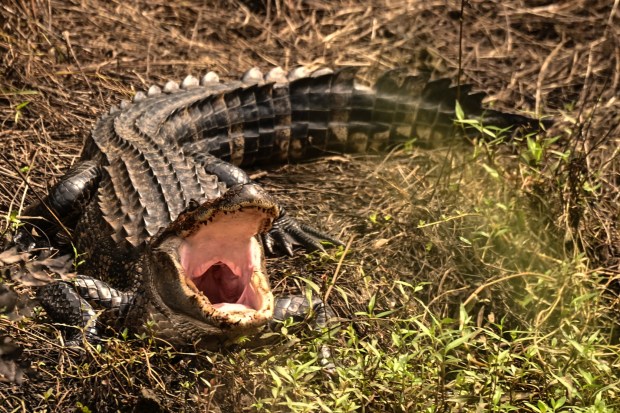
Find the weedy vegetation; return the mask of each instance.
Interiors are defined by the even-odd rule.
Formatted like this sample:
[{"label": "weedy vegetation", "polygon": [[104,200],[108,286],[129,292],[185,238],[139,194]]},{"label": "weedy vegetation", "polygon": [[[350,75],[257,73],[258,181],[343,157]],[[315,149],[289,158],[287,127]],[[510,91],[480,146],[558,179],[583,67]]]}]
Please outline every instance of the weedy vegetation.
[{"label": "weedy vegetation", "polygon": [[[302,293],[321,296],[333,305],[340,319],[327,331],[317,332],[289,320],[258,343],[250,336],[220,353],[173,347],[146,334],[137,336],[127,331],[112,332],[103,344],[78,350],[63,347],[62,326],[51,325],[30,299],[34,287],[61,270],[54,257],[34,259],[10,250],[0,256],[0,412],[96,411],[423,412],[614,412],[620,410],[620,263],[619,198],[620,28],[617,2],[465,1],[460,49],[460,2],[344,1],[186,2],[10,1],[0,4],[0,112],[0,140],[4,156],[0,162],[0,232],[7,241],[20,223],[20,211],[77,159],[83,136],[109,105],[153,84],[210,69],[232,78],[251,66],[360,65],[362,80],[397,65],[457,79],[486,91],[502,110],[526,110],[556,122],[547,130],[530,134],[498,129],[464,117],[457,105],[457,126],[478,131],[477,137],[440,142],[414,140],[383,155],[335,156],[305,164],[280,166],[254,174],[287,208],[306,220],[339,236],[347,245],[322,252],[268,260],[275,294]],[[317,358],[323,343],[330,346],[336,369],[330,376],[321,369]]]}]

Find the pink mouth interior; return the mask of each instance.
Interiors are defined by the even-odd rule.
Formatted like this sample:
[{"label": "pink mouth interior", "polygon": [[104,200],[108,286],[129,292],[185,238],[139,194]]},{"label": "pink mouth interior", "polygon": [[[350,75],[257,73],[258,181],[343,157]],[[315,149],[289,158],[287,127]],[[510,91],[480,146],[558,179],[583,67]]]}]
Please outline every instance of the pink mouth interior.
[{"label": "pink mouth interior", "polygon": [[237,311],[258,310],[262,304],[262,300],[255,290],[251,282],[254,271],[261,269],[261,252],[259,243],[255,237],[264,218],[264,214],[253,208],[226,214],[218,213],[212,221],[205,224],[195,233],[184,239],[179,249],[181,264],[188,280],[192,282],[200,292],[206,296],[214,307],[222,311]]}]

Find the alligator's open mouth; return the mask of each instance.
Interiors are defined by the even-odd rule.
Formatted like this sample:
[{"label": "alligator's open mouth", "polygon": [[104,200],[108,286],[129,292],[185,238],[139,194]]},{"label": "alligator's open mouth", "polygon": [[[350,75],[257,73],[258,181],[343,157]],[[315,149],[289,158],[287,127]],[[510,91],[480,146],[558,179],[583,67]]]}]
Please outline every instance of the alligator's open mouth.
[{"label": "alligator's open mouth", "polygon": [[180,262],[185,274],[186,280],[208,299],[213,307],[221,312],[249,312],[261,310],[265,299],[257,284],[261,280],[255,279],[263,276],[263,257],[261,247],[256,236],[269,218],[263,210],[256,208],[245,208],[235,212],[218,212],[194,233],[183,240],[178,249]]},{"label": "alligator's open mouth", "polygon": [[164,230],[151,240],[150,246],[152,253],[149,272],[153,281],[153,299],[157,301],[158,311],[172,318],[168,321],[181,327],[192,325],[194,330],[210,336],[224,335],[231,337],[250,332],[254,329],[267,323],[273,316],[274,302],[265,267],[264,256],[258,235],[270,229],[272,223],[279,213],[278,205],[258,186],[251,183],[230,188],[222,197],[193,206],[184,211]]}]

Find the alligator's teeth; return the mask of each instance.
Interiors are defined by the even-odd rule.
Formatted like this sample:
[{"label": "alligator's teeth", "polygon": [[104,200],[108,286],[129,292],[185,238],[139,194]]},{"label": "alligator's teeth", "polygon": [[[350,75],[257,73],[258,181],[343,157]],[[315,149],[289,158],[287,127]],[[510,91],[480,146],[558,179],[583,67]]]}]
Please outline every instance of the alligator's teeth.
[{"label": "alligator's teeth", "polygon": [[148,90],[147,94],[149,97],[158,95],[162,92],[160,87],[156,85],[152,85]]},{"label": "alligator's teeth", "polygon": [[285,83],[287,82],[286,73],[281,67],[275,67],[269,71],[265,77],[265,82]]},{"label": "alligator's teeth", "polygon": [[291,70],[287,76],[289,81],[293,81],[300,78],[307,77],[310,73],[308,69],[302,66],[301,66]]},{"label": "alligator's teeth", "polygon": [[256,67],[254,67],[249,70],[245,72],[241,79],[243,83],[248,84],[252,84],[261,83],[265,80],[264,79],[262,72]]},{"label": "alligator's teeth", "polygon": [[199,80],[195,77],[191,75],[189,75],[182,81],[181,88],[185,89],[197,86],[199,85]]},{"label": "alligator's teeth", "polygon": [[119,112],[120,110],[119,106],[117,105],[112,105],[109,110],[109,114],[112,115]]},{"label": "alligator's teeth", "polygon": [[218,83],[219,81],[219,76],[215,73],[216,72],[210,71],[201,78],[200,83],[202,85],[210,84],[211,83]]},{"label": "alligator's teeth", "polygon": [[315,77],[314,78],[333,73],[333,70],[329,68],[321,68],[312,72],[311,77]]},{"label": "alligator's teeth", "polygon": [[133,102],[138,102],[143,100],[146,99],[147,96],[146,95],[143,91],[137,91],[133,98]]},{"label": "alligator's teeth", "polygon": [[166,93],[172,93],[178,90],[179,88],[179,84],[176,82],[172,81],[168,81],[164,86],[163,91]]}]

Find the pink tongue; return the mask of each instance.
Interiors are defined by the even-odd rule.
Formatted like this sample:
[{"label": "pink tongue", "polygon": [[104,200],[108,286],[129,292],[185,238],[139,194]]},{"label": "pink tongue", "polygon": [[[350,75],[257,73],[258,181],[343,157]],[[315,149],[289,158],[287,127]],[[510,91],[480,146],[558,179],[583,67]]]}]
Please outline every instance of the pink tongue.
[{"label": "pink tongue", "polygon": [[243,286],[241,277],[234,274],[227,265],[220,263],[216,263],[208,269],[206,273],[197,280],[197,287],[208,297],[212,304],[223,303],[234,303],[238,301],[243,291]]}]

